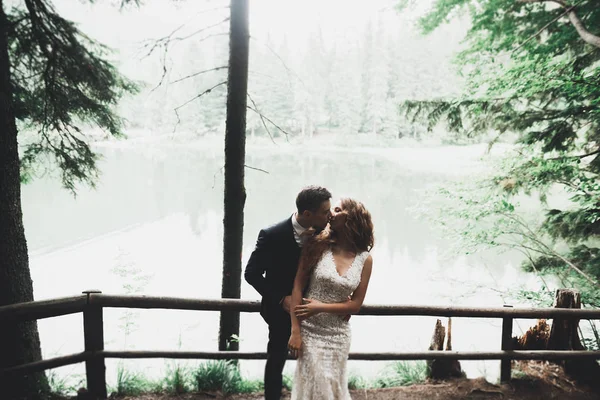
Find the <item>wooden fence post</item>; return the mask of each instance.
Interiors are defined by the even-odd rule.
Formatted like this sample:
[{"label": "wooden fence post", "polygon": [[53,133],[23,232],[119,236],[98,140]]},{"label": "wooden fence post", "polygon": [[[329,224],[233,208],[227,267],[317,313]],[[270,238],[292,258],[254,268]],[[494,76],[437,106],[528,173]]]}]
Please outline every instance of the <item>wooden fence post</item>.
[{"label": "wooden fence post", "polygon": [[83,292],[87,297],[87,303],[84,309],[83,316],[85,351],[92,353],[92,358],[86,361],[86,375],[88,392],[91,398],[96,399],[107,399],[105,369],[105,362],[103,357],[95,355],[95,352],[104,350],[103,319],[103,311],[101,306],[90,304],[90,298],[92,294],[102,292],[97,290],[89,290]]},{"label": "wooden fence post", "polygon": [[[502,335],[501,350],[506,351],[512,350],[512,341],[513,319],[512,317],[504,317],[502,321]],[[509,382],[511,378],[511,359],[502,359],[501,362],[500,380],[502,384],[503,383]],[[508,307],[512,308],[512,305],[506,305],[505,303],[504,307]]]}]

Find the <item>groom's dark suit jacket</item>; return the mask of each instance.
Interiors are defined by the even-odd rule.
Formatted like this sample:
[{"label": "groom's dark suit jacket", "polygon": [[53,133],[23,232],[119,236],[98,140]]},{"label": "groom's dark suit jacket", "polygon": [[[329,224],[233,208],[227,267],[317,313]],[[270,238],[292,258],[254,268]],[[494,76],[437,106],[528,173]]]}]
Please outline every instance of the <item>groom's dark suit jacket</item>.
[{"label": "groom's dark suit jacket", "polygon": [[261,315],[269,325],[279,323],[289,323],[289,316],[283,309],[280,303],[283,297],[291,294],[299,260],[301,250],[295,240],[291,217],[260,231],[255,248],[249,259],[245,271],[245,280],[256,289],[262,295],[261,310]]}]

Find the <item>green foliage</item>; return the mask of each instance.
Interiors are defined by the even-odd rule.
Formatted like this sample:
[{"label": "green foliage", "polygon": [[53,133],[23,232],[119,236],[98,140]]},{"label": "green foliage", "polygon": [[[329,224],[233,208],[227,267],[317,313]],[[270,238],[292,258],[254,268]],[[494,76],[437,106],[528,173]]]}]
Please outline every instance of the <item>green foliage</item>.
[{"label": "green foliage", "polygon": [[168,393],[177,394],[187,393],[191,391],[195,385],[194,386],[193,372],[191,369],[180,366],[178,363],[168,364],[167,372],[165,377],[162,382],[161,388]]},{"label": "green foliage", "polygon": [[136,93],[136,85],[119,74],[116,68],[107,61],[108,49],[86,36],[71,22],[61,17],[46,0],[25,0],[25,8],[15,7],[7,15],[11,25],[8,34],[15,112],[16,117],[25,131],[35,131],[36,135],[29,135],[25,139],[26,146],[21,159],[23,181],[30,181],[39,163],[47,158],[53,159],[60,169],[64,186],[74,192],[76,182],[84,182],[93,185],[98,172],[96,164],[99,157],[91,150],[87,138],[82,129],[84,125],[96,126],[114,136],[121,136],[121,120],[112,110],[124,93]]},{"label": "green foliage", "polygon": [[[165,376],[158,381],[151,381],[138,372],[129,371],[120,363],[117,370],[117,385],[112,390],[116,396],[138,396],[148,393],[165,393],[177,395],[196,391],[203,392],[220,392],[226,395],[238,393],[255,393],[264,390],[262,381],[256,380],[247,380],[242,377],[238,366],[228,361],[222,360],[213,360],[200,364],[197,368],[184,367],[175,362],[167,365]],[[71,387],[66,390],[73,390]]]},{"label": "green foliage", "polygon": [[450,21],[457,11],[460,11],[461,7],[469,3],[471,0],[447,0],[443,1],[437,1],[434,5],[434,10],[418,21],[422,32],[426,34],[432,32],[439,26]]},{"label": "green foliage", "polygon": [[[509,193],[506,188],[511,186],[514,181],[496,178],[497,182],[492,179],[482,179],[434,188],[424,195],[428,200],[421,202],[418,207],[414,207],[415,213],[437,225],[453,245],[448,252],[456,254],[473,254],[492,249],[517,251],[523,254],[525,260],[522,265],[525,271],[539,274],[542,278],[546,275],[558,277],[561,287],[578,289],[581,293],[583,303],[590,306],[600,306],[600,292],[597,281],[600,274],[599,250],[595,247],[580,244],[569,246],[573,241],[578,243],[582,240],[566,240],[550,234],[556,230],[548,230],[546,217],[522,205],[516,196]],[[551,306],[554,293],[543,290],[544,296],[538,298],[525,290],[518,293],[505,293],[517,299],[538,305]],[[573,225],[563,229],[572,229]],[[543,284],[549,290],[549,285]]]},{"label": "green foliage", "polygon": [[374,386],[380,388],[406,386],[423,383],[427,378],[427,365],[425,361],[399,361],[392,364],[386,372],[379,378],[375,381]]},{"label": "green foliage", "polygon": [[50,392],[54,395],[61,396],[66,396],[70,393],[74,392],[80,387],[84,386],[85,382],[83,377],[77,383],[73,383],[72,378],[74,377],[61,377],[53,370],[47,370],[46,374],[50,388]]},{"label": "green foliage", "polygon": [[283,377],[283,388],[284,388],[289,391],[293,390],[292,389],[293,383],[293,376],[286,374],[284,374]]},{"label": "green foliage", "polygon": [[[429,129],[445,120],[449,130],[466,137],[495,134],[497,138],[510,132],[518,137],[514,151],[496,171],[495,175],[473,187],[446,189],[444,195],[456,203],[444,208],[444,216],[437,221],[444,225],[452,225],[467,253],[490,247],[505,247],[519,250],[528,257],[523,266],[528,270],[559,275],[565,286],[580,288],[585,303],[598,305],[600,272],[597,259],[600,230],[600,127],[600,49],[584,42],[568,19],[564,8],[544,2],[526,2],[510,0],[437,0],[432,10],[419,21],[424,33],[431,32],[444,23],[455,18],[460,10],[468,13],[471,23],[465,42],[468,47],[457,56],[456,63],[467,78],[467,86],[462,96],[454,99],[434,99],[427,101],[409,101],[401,104],[401,111],[415,120],[427,121]],[[592,0],[582,0],[573,3],[577,15],[590,30],[600,24],[600,10]],[[523,195],[539,197],[541,207],[546,208],[543,215],[525,215],[514,200]],[[548,206],[548,195],[567,195],[567,200],[560,208]],[[444,220],[448,216],[461,222]]]},{"label": "green foliage", "polygon": [[369,382],[365,379],[364,378],[357,375],[352,375],[351,373],[348,378],[348,388],[351,390],[361,389],[365,389],[369,388]]},{"label": "green foliage", "polygon": [[[128,371],[120,363],[117,372],[117,386],[111,390],[117,397],[140,396],[146,393],[159,393],[180,394],[192,392],[219,392],[224,395],[258,393],[264,390],[263,380],[248,380],[243,378],[238,366],[230,361],[222,360],[211,360],[200,364],[197,368],[184,368],[176,364],[168,366],[165,377],[158,382],[150,381],[141,374]],[[425,361],[406,362],[402,361],[389,364],[379,377],[371,381],[356,375],[351,374],[348,379],[348,386],[350,390],[405,386],[423,383],[427,378],[427,365]],[[283,375],[283,387],[289,391],[292,391],[293,377],[289,375]],[[68,388],[63,392],[75,390],[72,388]]]},{"label": "green foliage", "polygon": [[533,291],[529,290],[522,289],[517,289],[512,293],[512,297],[519,299],[521,303],[525,302],[533,307],[542,308],[548,308],[552,307],[555,295],[553,291],[551,291],[544,287],[540,290]]},{"label": "green foliage", "polygon": [[212,360],[200,365],[194,372],[197,391],[220,391],[224,394],[241,393],[251,393],[263,390],[262,381],[251,381],[243,379],[239,367],[235,364],[229,361],[223,360]]},{"label": "green foliage", "polygon": [[117,396],[138,396],[143,393],[150,392],[155,385],[154,385],[149,381],[139,372],[133,372],[126,369],[125,368],[122,363],[119,363],[117,370],[117,380],[116,387],[114,390]]},{"label": "green foliage", "polygon": [[[600,307],[600,291],[593,278],[600,276],[600,260],[598,257],[599,249],[595,248],[591,248],[584,245],[579,245],[570,249],[566,257],[570,262],[579,267],[581,273],[567,266],[564,261],[559,258],[550,256],[541,256],[534,260],[528,260],[522,264],[526,271],[537,271],[543,274],[556,275],[561,279],[563,286],[577,288],[581,293],[583,303],[589,306],[596,307]],[[593,282],[585,277],[592,277]]]}]

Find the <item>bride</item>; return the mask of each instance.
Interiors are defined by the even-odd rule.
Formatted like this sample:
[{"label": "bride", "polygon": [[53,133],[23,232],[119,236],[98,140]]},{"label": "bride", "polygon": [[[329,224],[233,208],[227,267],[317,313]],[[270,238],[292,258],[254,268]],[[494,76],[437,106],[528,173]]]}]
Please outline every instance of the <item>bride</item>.
[{"label": "bride", "polygon": [[[293,288],[290,307],[291,311],[292,330],[288,345],[291,354],[298,359],[293,383],[292,400],[343,400],[350,399],[348,388],[346,367],[351,341],[351,332],[347,316],[358,312],[364,300],[372,269],[372,258],[369,253],[374,243],[372,217],[363,204],[352,199],[342,199],[332,211],[329,227],[317,235],[313,236],[304,246]],[[306,298],[302,298],[302,293],[307,284]]]}]

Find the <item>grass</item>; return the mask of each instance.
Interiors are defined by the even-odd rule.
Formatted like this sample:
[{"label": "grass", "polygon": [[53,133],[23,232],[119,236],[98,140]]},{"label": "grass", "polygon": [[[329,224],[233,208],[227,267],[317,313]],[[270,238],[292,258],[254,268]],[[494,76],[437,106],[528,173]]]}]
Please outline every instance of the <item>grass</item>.
[{"label": "grass", "polygon": [[[121,362],[118,366],[116,386],[109,389],[115,397],[138,396],[147,393],[159,393],[180,394],[192,392],[219,392],[225,395],[262,392],[264,388],[262,380],[254,380],[244,378],[237,363],[225,360],[211,360],[200,364],[195,367],[183,367],[177,363],[167,364],[165,376],[161,379],[153,381],[148,379],[139,372],[127,370]],[[426,379],[427,367],[424,361],[417,362],[397,362],[389,365],[378,378],[369,381],[357,375],[351,374],[348,379],[348,389],[366,389],[405,386],[421,383]],[[86,384],[80,383],[77,387],[68,385],[66,380],[58,378],[52,370],[48,375],[53,393],[65,396]],[[293,382],[293,376],[285,374],[283,378],[284,388],[291,391]]]},{"label": "grass", "polygon": [[371,386],[367,380],[357,375],[350,374],[348,378],[348,387],[350,390],[361,389],[366,389],[371,387]]},{"label": "grass", "polygon": [[291,391],[293,386],[293,375],[284,374],[283,377],[283,386],[286,390]]},{"label": "grass", "polygon": [[248,393],[259,392],[263,390],[263,385],[261,381],[255,380],[245,380],[242,376],[238,365],[231,361],[219,360],[209,361],[200,365],[193,373],[195,378],[196,388],[199,391],[219,391],[224,394],[241,393]]},{"label": "grass", "polygon": [[392,364],[387,371],[375,381],[375,386],[380,388],[406,386],[422,383],[427,379],[428,368],[425,361],[416,361],[412,362],[408,361],[400,361]]},{"label": "grass", "polygon": [[116,387],[111,390],[113,392],[118,396],[137,396],[143,393],[154,392],[158,389],[156,384],[148,380],[140,372],[133,372],[125,369],[122,363],[119,363],[117,370],[117,380]]},{"label": "grass", "polygon": [[60,396],[66,396],[70,393],[75,392],[81,387],[85,385],[85,381],[82,377],[77,383],[73,383],[68,377],[59,377],[55,370],[48,370],[46,374],[50,388],[51,393]]},{"label": "grass", "polygon": [[166,375],[162,380],[161,385],[162,389],[168,393],[175,394],[179,394],[191,392],[195,389],[193,377],[191,368],[183,367],[178,363],[168,364]]}]

